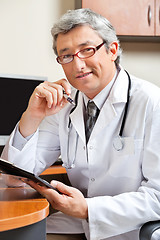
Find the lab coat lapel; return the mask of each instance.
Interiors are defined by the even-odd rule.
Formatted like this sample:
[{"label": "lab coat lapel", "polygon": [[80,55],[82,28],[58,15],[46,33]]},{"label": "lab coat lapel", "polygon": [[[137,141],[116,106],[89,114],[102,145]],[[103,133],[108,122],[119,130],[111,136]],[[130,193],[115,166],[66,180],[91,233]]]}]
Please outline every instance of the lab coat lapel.
[{"label": "lab coat lapel", "polygon": [[116,112],[112,104],[107,100],[101,110],[95,125],[91,134],[90,140],[91,139],[92,139],[104,129],[116,116]]},{"label": "lab coat lapel", "polygon": [[[117,116],[116,105],[118,103],[124,103],[123,108],[127,100],[128,79],[127,75],[123,69],[121,69],[114,85],[112,89],[108,98],[104,104],[101,110],[98,118],[94,127],[93,131],[92,131],[90,139],[93,139],[98,134],[108,125],[109,125],[112,120]],[[80,93],[79,91],[78,104],[76,108],[70,115],[71,121],[80,138],[81,138],[84,143],[86,142],[85,137],[85,131],[83,113],[83,99],[81,91]]]},{"label": "lab coat lapel", "polygon": [[83,108],[83,98],[81,92],[79,92],[78,101],[78,103],[76,109],[70,114],[71,122],[73,126],[77,132],[79,136],[85,144],[85,129],[84,125]]},{"label": "lab coat lapel", "polygon": [[97,120],[94,128],[91,135],[91,139],[92,139],[98,134],[108,125],[112,122],[112,121],[117,115],[117,110],[116,110],[118,102],[119,103],[124,103],[124,105],[122,105],[122,111],[127,100],[128,81],[128,79],[127,75],[123,69],[121,69],[121,70],[112,89],[108,98],[104,104],[100,112],[99,116]]}]

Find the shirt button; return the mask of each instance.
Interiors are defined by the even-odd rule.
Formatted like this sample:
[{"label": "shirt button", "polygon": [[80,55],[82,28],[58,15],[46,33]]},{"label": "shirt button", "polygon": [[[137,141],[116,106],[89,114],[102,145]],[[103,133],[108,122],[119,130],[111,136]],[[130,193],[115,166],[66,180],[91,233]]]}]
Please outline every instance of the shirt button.
[{"label": "shirt button", "polygon": [[91,181],[94,182],[95,180],[95,178],[91,178]]},{"label": "shirt button", "polygon": [[89,149],[92,150],[93,148],[93,146],[90,146]]}]

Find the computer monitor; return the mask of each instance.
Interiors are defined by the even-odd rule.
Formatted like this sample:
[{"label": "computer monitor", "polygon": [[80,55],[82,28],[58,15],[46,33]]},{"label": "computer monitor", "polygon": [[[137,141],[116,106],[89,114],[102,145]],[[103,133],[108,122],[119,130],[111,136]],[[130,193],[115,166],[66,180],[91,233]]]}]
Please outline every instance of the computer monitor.
[{"label": "computer monitor", "polygon": [[28,76],[12,75],[0,74],[0,144],[1,146],[5,145],[7,141],[17,122],[19,121],[22,114],[25,110],[27,107],[29,99],[32,93],[36,86],[43,82],[47,80],[47,77],[36,77]]}]

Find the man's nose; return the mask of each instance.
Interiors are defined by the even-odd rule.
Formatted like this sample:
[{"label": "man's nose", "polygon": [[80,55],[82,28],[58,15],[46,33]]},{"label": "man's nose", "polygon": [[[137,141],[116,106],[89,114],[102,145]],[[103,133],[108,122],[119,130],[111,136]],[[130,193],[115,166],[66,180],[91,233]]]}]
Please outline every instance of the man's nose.
[{"label": "man's nose", "polygon": [[81,59],[77,56],[74,56],[74,59],[72,63],[76,70],[79,71],[85,67],[86,65],[85,59]]}]

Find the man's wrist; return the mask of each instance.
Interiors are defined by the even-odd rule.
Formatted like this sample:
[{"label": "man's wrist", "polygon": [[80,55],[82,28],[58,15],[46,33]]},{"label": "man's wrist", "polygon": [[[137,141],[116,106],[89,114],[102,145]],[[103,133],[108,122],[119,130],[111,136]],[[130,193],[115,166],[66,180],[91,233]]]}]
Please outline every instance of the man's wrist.
[{"label": "man's wrist", "polygon": [[43,119],[36,118],[30,117],[30,115],[26,112],[24,112],[20,120],[19,127],[19,131],[24,138],[28,138],[26,137],[33,135],[37,130],[40,124]]}]

